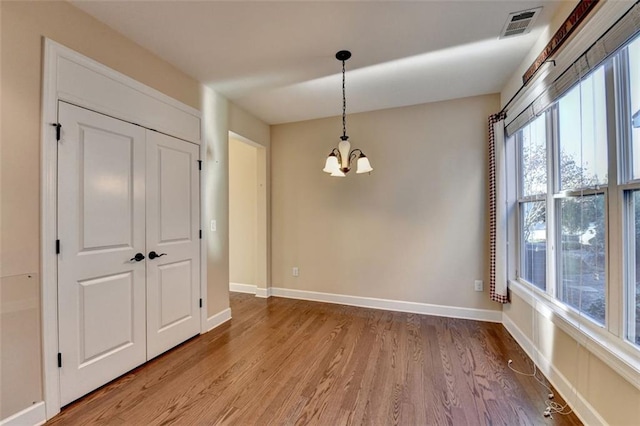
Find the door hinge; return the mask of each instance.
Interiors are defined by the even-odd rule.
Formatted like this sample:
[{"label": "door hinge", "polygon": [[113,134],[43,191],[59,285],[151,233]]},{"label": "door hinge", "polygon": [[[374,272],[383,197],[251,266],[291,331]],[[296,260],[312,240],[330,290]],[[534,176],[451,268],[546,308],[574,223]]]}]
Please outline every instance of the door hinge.
[{"label": "door hinge", "polygon": [[60,241],[58,238],[56,241],[56,245],[55,250],[56,248],[56,254],[60,254]]},{"label": "door hinge", "polygon": [[202,308],[203,306],[203,301],[201,297],[199,300],[199,307]]},{"label": "door hinge", "polygon": [[59,353],[57,355],[58,364],[58,368],[62,368],[62,355],[63,354]]},{"label": "door hinge", "polygon": [[202,170],[202,160],[197,160],[198,164],[198,169],[201,170]]},{"label": "door hinge", "polygon": [[202,230],[199,230],[199,238],[202,239]]},{"label": "door hinge", "polygon": [[61,137],[61,129],[62,125],[59,123],[51,123],[52,126],[56,127],[56,141],[60,141]]}]

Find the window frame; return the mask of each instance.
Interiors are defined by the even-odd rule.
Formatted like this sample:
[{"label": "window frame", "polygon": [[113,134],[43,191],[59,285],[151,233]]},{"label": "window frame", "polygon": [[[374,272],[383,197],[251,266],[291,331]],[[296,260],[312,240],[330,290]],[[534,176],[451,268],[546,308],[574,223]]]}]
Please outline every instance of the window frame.
[{"label": "window frame", "polygon": [[550,295],[558,301],[574,311],[580,317],[588,321],[594,326],[600,328],[607,329],[609,310],[609,274],[610,270],[609,263],[609,205],[608,188],[604,187],[599,189],[592,188],[582,190],[564,191],[554,195],[554,215],[557,225],[554,230],[555,240],[562,242],[562,237],[561,220],[559,220],[562,200],[574,198],[603,195],[604,199],[604,253],[605,257],[604,264],[604,280],[605,316],[602,324],[582,311],[562,300],[560,293],[563,289],[562,284],[562,248],[555,249],[555,257],[556,267],[554,273],[554,293]]},{"label": "window frame", "polygon": [[[548,211],[549,207],[548,202],[548,195],[552,185],[551,180],[548,174],[549,165],[552,160],[552,155],[550,150],[552,129],[549,123],[549,111],[547,110],[530,121],[524,126],[516,132],[514,139],[516,146],[517,167],[516,171],[517,183],[516,193],[517,201],[517,212],[516,216],[517,236],[517,254],[516,273],[517,279],[526,283],[539,291],[544,292],[548,290],[549,286],[549,242],[550,232]],[[525,260],[525,254],[522,248],[524,243],[523,238],[523,205],[531,202],[547,202],[545,209],[546,254],[545,290],[528,281],[523,277],[525,268],[524,264]],[[546,181],[547,185],[546,192],[532,195],[523,195],[524,190],[523,169],[523,129],[530,125],[541,116],[545,116],[545,134],[546,166],[547,174]]]}]

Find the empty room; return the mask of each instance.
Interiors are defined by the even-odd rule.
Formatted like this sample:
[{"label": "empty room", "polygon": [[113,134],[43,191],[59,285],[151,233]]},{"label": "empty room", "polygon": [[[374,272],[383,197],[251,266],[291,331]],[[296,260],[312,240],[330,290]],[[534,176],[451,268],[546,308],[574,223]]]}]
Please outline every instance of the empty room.
[{"label": "empty room", "polygon": [[355,425],[640,425],[640,2],[607,0],[385,1],[240,1],[0,0],[0,425]]}]

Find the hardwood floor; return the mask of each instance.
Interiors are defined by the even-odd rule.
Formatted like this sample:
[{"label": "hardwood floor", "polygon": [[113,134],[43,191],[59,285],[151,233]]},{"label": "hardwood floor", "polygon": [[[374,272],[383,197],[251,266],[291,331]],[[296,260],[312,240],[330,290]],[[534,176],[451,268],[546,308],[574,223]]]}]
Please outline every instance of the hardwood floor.
[{"label": "hardwood floor", "polygon": [[277,298],[259,299],[251,295],[231,293],[233,319],[207,334],[194,338],[71,404],[47,424],[158,425],[162,424],[199,425],[228,424],[236,425],[299,424],[335,425],[352,424],[388,425],[470,425],[503,424],[508,425],[581,424],[575,415],[543,417],[547,391],[532,378],[515,374],[507,366],[507,360],[512,358],[514,367],[529,372],[533,365],[501,324],[486,323]]}]

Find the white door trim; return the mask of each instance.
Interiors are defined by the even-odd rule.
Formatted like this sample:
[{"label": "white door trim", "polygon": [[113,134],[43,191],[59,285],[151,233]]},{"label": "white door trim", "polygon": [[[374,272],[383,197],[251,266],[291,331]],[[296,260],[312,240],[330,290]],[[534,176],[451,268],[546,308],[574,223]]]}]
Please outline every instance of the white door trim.
[{"label": "white door trim", "polygon": [[[204,146],[201,142],[201,112],[178,101],[49,39],[44,38],[44,53],[42,99],[41,146],[41,231],[42,323],[44,400],[47,420],[59,413],[61,409],[58,364],[57,259],[55,251],[55,241],[57,237],[57,155],[56,129],[52,124],[57,123],[57,104],[60,99],[123,120],[142,125],[201,145],[201,154]],[[206,247],[203,239],[201,243],[201,294],[203,298],[203,316],[206,317]],[[65,82],[74,80],[82,84],[65,85]],[[201,176],[201,201],[204,182],[204,176]],[[206,332],[203,321],[201,331]]]}]

